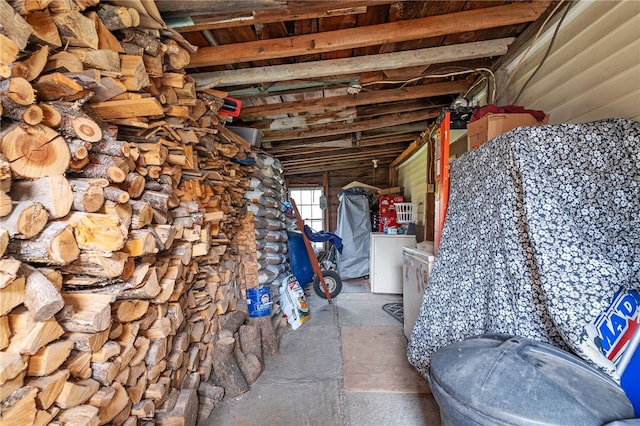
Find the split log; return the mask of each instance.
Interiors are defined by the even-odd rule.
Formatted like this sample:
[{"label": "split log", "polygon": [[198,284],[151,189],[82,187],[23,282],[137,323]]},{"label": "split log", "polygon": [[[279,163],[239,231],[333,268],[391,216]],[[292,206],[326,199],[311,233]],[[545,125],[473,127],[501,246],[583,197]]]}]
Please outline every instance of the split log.
[{"label": "split log", "polygon": [[5,315],[24,302],[24,290],[26,282],[25,277],[22,276],[18,277],[14,277],[10,283],[0,288],[0,315]]},{"label": "split log", "polygon": [[167,48],[166,55],[168,59],[167,66],[169,70],[182,70],[188,65],[191,60],[190,54],[187,50],[183,48],[174,40],[169,39],[164,41]]},{"label": "split log", "polygon": [[159,101],[155,98],[142,98],[138,99],[114,100],[102,102],[91,103],[90,106],[96,115],[106,120],[111,119],[139,117],[162,115],[165,111]]},{"label": "split log", "polygon": [[0,26],[3,27],[3,33],[17,45],[20,50],[24,50],[27,45],[29,37],[32,32],[31,26],[18,14],[14,10],[11,5],[4,0],[0,1]]},{"label": "split log", "polygon": [[[4,193],[10,191],[11,187],[11,170],[10,165],[8,161],[4,155],[0,153],[0,192]],[[9,211],[6,211],[0,206],[0,217],[5,215],[9,213]],[[9,204],[9,210],[12,208]]]},{"label": "split log", "polygon": [[69,165],[70,153],[65,140],[54,130],[43,125],[27,126],[28,127],[16,126],[11,127],[1,134],[2,152],[10,163],[13,173],[22,177],[34,179],[46,176],[61,175],[65,172]]},{"label": "split log", "polygon": [[73,347],[73,342],[66,340],[59,340],[41,348],[37,353],[29,358],[27,373],[30,376],[47,376],[60,368],[70,354]]},{"label": "split log", "polygon": [[129,55],[120,55],[120,71],[123,76],[122,81],[129,91],[138,91],[150,85],[149,76],[145,68],[143,58],[139,56]]},{"label": "split log", "polygon": [[48,222],[49,214],[40,203],[33,201],[21,201],[12,203],[12,209],[10,214],[4,217],[0,218],[0,227],[6,230],[11,238],[26,239],[30,239],[42,231]]},{"label": "split log", "polygon": [[109,215],[97,213],[73,212],[67,216],[66,222],[73,227],[73,230],[78,247],[83,250],[90,250],[109,251],[114,252],[122,249],[127,239],[127,229],[120,224],[120,222]]},{"label": "split log", "polygon": [[80,253],[71,226],[64,222],[50,222],[38,236],[28,240],[11,240],[7,249],[8,253],[20,260],[27,262],[39,263],[57,265],[65,265],[76,259]]},{"label": "split log", "polygon": [[36,269],[26,264],[22,264],[19,271],[26,279],[24,306],[31,312],[35,321],[44,321],[50,318],[64,307],[64,302],[57,288],[48,280],[46,276]]},{"label": "split log", "polygon": [[[101,385],[106,386],[111,385],[118,374],[118,372],[120,369],[120,363],[113,361],[109,361],[105,362],[91,362],[91,378],[98,381]],[[90,405],[95,405],[93,402],[93,396],[90,402],[89,400]],[[109,391],[108,398],[111,397],[113,392]],[[104,402],[104,403],[108,402],[108,399]]]},{"label": "split log", "polygon": [[[0,289],[7,287],[10,284],[18,277],[18,273],[21,262],[18,260],[11,258],[4,258],[0,260]],[[6,314],[4,313],[0,313],[0,316]]]},{"label": "split log", "polygon": [[95,23],[92,19],[86,17],[76,10],[71,10],[53,15],[53,19],[58,29],[62,42],[66,45],[80,47],[88,47],[94,49],[98,49],[98,38]]},{"label": "split log", "polygon": [[69,370],[60,370],[48,376],[44,376],[33,379],[27,381],[26,385],[31,386],[38,389],[38,393],[36,397],[36,405],[38,409],[47,410],[54,402],[57,397],[60,393],[69,375]]},{"label": "split log", "polygon": [[122,385],[115,381],[110,388],[114,391],[107,403],[100,407],[98,413],[100,425],[106,424],[112,421],[126,406],[129,401],[126,391]]},{"label": "split log", "polygon": [[68,180],[61,174],[57,175],[52,175],[32,181],[18,181],[13,184],[11,192],[11,198],[17,202],[32,200],[37,200],[49,213],[51,219],[58,219],[67,215],[70,211],[73,201],[73,194],[72,187]]},{"label": "split log", "polygon": [[60,318],[58,320],[63,329],[68,332],[85,333],[95,333],[108,330],[111,324],[111,305],[112,297],[103,295],[76,293],[63,293],[62,296],[65,304],[73,307],[73,312],[70,317]]},{"label": "split log", "polygon": [[72,48],[67,51],[74,55],[82,62],[85,67],[90,68],[117,73],[120,73],[120,61],[118,53],[109,49]]},{"label": "split log", "polygon": [[62,42],[58,30],[52,18],[49,10],[45,9],[40,11],[34,11],[25,17],[26,22],[31,26],[33,32],[32,37],[38,42],[55,47],[62,47]]},{"label": "split log", "polygon": [[[89,336],[81,333],[68,333],[65,337],[74,344],[74,349],[63,364],[62,368],[69,370],[72,376],[78,379],[88,379],[91,375],[91,369],[90,365],[91,357],[90,349],[78,349],[78,347],[83,346],[90,347],[89,343],[81,340],[82,337]],[[75,341],[72,337],[76,337]]]},{"label": "split log", "polygon": [[[0,217],[3,217],[7,215],[11,212],[12,208],[12,201],[9,195],[5,194],[4,192],[0,192]],[[4,231],[0,231],[0,239],[5,238],[1,235],[6,232],[6,230],[2,230]],[[3,246],[6,248],[6,245]]]},{"label": "split log", "polygon": [[[37,99],[41,101],[52,101],[72,97],[85,90],[79,83],[70,77],[59,72],[43,75],[34,81],[33,85],[37,92]],[[59,52],[58,54],[50,56],[45,71],[49,70],[52,61],[55,57],[64,53],[77,60],[74,56],[65,52]],[[82,65],[79,61],[75,71],[79,72],[82,71]],[[69,67],[65,62],[64,66],[65,72]],[[58,64],[56,68],[61,67]]]},{"label": "split log", "polygon": [[196,389],[182,389],[179,393],[177,400],[174,406],[170,411],[162,413],[156,413],[154,419],[158,425],[173,426],[195,426],[196,424],[198,412],[198,399]]},{"label": "split log", "polygon": [[69,274],[80,274],[100,277],[111,278],[120,277],[124,272],[128,257],[126,253],[120,252],[108,252],[100,251],[82,250],[76,260],[62,268],[62,271]]},{"label": "split log", "polygon": [[55,420],[63,425],[72,425],[99,426],[100,423],[98,413],[98,408],[90,405],[84,404],[66,410],[62,410]]},{"label": "split log", "polygon": [[18,62],[13,65],[12,74],[13,77],[21,77],[28,81],[31,81],[37,78],[43,71],[46,65],[49,52],[49,46],[45,45],[37,50],[28,57]]},{"label": "split log", "polygon": [[214,347],[213,354],[213,369],[218,380],[221,385],[225,390],[225,396],[232,398],[249,391],[249,387],[240,369],[234,356],[235,339],[232,337],[226,337],[217,341]]},{"label": "split log", "polygon": [[107,101],[126,92],[127,90],[125,85],[118,80],[114,78],[110,77],[102,77],[100,80],[100,84],[93,89],[94,95],[90,101],[96,103],[100,102]]},{"label": "split log", "polygon": [[84,403],[89,400],[91,396],[97,392],[100,386],[98,382],[90,378],[89,379],[77,380],[68,380],[64,385],[61,392],[56,399],[56,405],[66,410],[77,406]]},{"label": "split log", "polygon": [[123,51],[123,48],[119,41],[116,37],[104,24],[97,13],[93,11],[84,14],[89,18],[93,20],[95,24],[97,35],[98,33],[98,45],[99,49],[104,49],[119,53]]},{"label": "split log", "polygon": [[7,381],[16,377],[20,373],[26,369],[26,365],[19,354],[4,352],[0,352],[0,384],[3,384]]},{"label": "split log", "polygon": [[128,229],[130,226],[132,218],[132,208],[130,203],[121,204],[106,200],[103,206],[99,212],[110,216],[115,220],[119,221],[121,225],[124,229]]},{"label": "split log", "polygon": [[99,351],[92,354],[92,362],[106,362],[113,358],[121,354],[122,349],[119,343],[114,341],[107,341]]},{"label": "split log", "polygon": [[149,302],[144,300],[122,300],[115,302],[112,306],[112,314],[121,322],[130,322],[139,319],[145,315],[149,307]]},{"label": "split log", "polygon": [[16,12],[22,16],[30,14],[32,12],[44,9],[51,3],[51,0],[11,0],[10,2]]},{"label": "split log", "polygon": [[0,419],[3,424],[15,426],[31,426],[35,420],[36,410],[35,398],[38,391],[36,388],[30,387],[23,387],[13,393],[10,397],[6,399],[0,407]]},{"label": "split log", "polygon": [[[0,258],[4,256],[6,250],[9,242],[9,234],[7,230],[0,228]],[[3,278],[3,271],[1,272],[0,273],[0,288],[2,288]]]},{"label": "split log", "polygon": [[[15,42],[3,34],[0,34],[0,44],[4,47],[0,52],[0,67],[6,67],[5,69],[7,74],[9,73],[9,69],[8,65],[15,63],[19,53],[20,53],[20,49]],[[12,71],[10,72],[15,76],[16,76]]]},{"label": "split log", "polygon": [[62,335],[64,331],[53,317],[45,321],[35,321],[30,313],[24,308],[15,308],[8,316],[9,320],[9,324],[13,333],[11,341],[6,351],[10,352],[33,355],[39,351],[45,345],[55,340]]},{"label": "split log", "polygon": [[[9,338],[12,333],[9,325],[8,316],[0,316],[0,349],[4,350],[8,347],[9,343]],[[4,398],[7,395],[2,392],[2,387],[0,387],[0,393]],[[21,386],[21,384],[18,385]]]},{"label": "split log", "polygon": [[143,229],[134,229],[130,231],[129,236],[124,246],[123,251],[131,257],[137,257],[149,255],[157,253],[158,249],[156,245],[156,240],[151,230]]}]

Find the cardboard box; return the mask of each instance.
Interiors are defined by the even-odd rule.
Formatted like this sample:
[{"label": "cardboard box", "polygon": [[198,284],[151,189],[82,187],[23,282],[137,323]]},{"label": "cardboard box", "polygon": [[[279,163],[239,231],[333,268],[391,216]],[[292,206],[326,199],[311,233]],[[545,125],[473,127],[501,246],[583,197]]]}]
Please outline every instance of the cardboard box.
[{"label": "cardboard box", "polygon": [[467,131],[468,135],[469,149],[475,148],[488,140],[517,127],[547,124],[549,119],[547,114],[542,122],[538,122],[531,114],[525,113],[520,113],[498,114],[488,113],[480,119],[467,124]]}]

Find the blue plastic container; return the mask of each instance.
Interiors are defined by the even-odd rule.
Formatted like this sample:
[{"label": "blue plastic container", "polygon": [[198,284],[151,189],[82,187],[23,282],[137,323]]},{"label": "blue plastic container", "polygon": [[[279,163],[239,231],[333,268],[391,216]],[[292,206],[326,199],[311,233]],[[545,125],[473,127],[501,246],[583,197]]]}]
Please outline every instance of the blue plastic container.
[{"label": "blue plastic container", "polygon": [[299,284],[304,288],[310,282],[314,275],[310,259],[305,246],[303,235],[301,231],[287,231],[288,241],[288,250],[289,252],[291,269]]},{"label": "blue plastic container", "polygon": [[272,303],[271,298],[271,291],[269,286],[261,286],[257,288],[251,288],[246,290],[248,310],[249,317],[256,317],[271,316],[271,307]]}]

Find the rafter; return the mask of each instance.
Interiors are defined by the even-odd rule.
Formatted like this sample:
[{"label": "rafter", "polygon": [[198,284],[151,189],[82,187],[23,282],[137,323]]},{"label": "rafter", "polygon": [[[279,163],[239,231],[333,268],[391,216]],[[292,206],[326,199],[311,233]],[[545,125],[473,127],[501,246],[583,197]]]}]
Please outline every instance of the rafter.
[{"label": "rafter", "polygon": [[241,118],[246,120],[251,118],[286,113],[294,113],[332,108],[343,108],[353,106],[361,106],[387,102],[402,101],[464,92],[472,85],[468,81],[454,81],[452,82],[444,82],[394,89],[368,92],[363,91],[354,96],[348,95],[311,99],[302,101],[286,102],[275,104],[268,104],[243,108],[241,112]]},{"label": "rafter", "polygon": [[537,1],[533,2],[519,3],[452,13],[445,17],[437,16],[331,31],[282,38],[200,48],[192,57],[188,68],[200,67],[256,61],[366,47],[399,42],[473,31],[535,21],[549,5],[550,1]]},{"label": "rafter", "polygon": [[440,109],[428,109],[404,114],[394,114],[387,116],[383,116],[375,119],[359,121],[354,123],[342,124],[317,128],[297,130],[279,131],[265,132],[264,141],[271,141],[301,139],[324,136],[345,134],[359,131],[415,122],[422,121],[437,117],[440,113]]},{"label": "rafter", "polygon": [[214,87],[224,87],[299,79],[310,79],[335,75],[355,74],[372,71],[380,71],[388,69],[396,69],[419,65],[461,61],[472,59],[504,55],[508,49],[508,45],[515,41],[512,37],[484,41],[390,53],[321,61],[250,68],[227,71],[206,72],[192,75],[199,89],[204,89]]}]

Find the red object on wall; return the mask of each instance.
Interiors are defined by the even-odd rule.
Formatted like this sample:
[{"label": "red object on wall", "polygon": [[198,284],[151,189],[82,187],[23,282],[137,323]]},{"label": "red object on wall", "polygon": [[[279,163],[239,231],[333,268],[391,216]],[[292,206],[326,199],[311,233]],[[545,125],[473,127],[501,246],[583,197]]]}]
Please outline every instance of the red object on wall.
[{"label": "red object on wall", "polygon": [[404,202],[404,196],[385,195],[380,197],[379,202],[379,221],[378,232],[384,232],[385,223],[387,227],[398,227],[397,218],[396,212],[394,204]]},{"label": "red object on wall", "polygon": [[225,97],[224,102],[222,106],[218,112],[223,115],[228,115],[234,117],[238,117],[240,114],[242,106],[242,101],[238,99],[230,97]]}]

